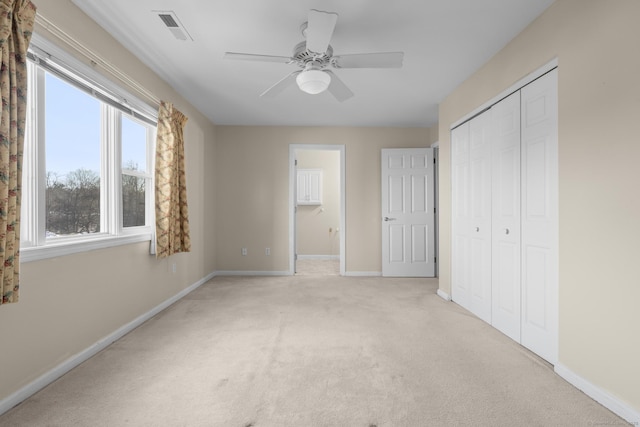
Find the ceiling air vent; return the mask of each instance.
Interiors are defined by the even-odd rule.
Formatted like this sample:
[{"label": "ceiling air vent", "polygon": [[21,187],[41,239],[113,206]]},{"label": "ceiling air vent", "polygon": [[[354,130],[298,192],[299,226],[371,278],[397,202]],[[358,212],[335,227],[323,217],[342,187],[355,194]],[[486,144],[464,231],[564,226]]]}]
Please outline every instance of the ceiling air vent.
[{"label": "ceiling air vent", "polygon": [[169,29],[176,39],[184,41],[189,40],[193,40],[189,34],[176,16],[175,12],[171,11],[154,11],[162,21],[167,28]]}]

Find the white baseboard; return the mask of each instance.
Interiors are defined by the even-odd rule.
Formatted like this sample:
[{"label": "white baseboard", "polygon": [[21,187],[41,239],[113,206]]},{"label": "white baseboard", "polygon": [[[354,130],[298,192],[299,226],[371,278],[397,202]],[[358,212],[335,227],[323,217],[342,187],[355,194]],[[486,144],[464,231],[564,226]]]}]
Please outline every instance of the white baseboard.
[{"label": "white baseboard", "polygon": [[338,255],[302,255],[298,254],[297,257],[298,260],[340,260],[340,256]]},{"label": "white baseboard", "polygon": [[447,293],[443,291],[439,288],[437,291],[437,295],[441,297],[442,298],[447,301],[451,301],[451,296]]},{"label": "white baseboard", "polygon": [[288,271],[255,271],[233,270],[226,270],[222,271],[217,271],[214,276],[289,276],[292,274]]},{"label": "white baseboard", "polygon": [[565,366],[558,362],[554,367],[556,373],[568,382],[596,401],[633,425],[640,425],[640,412],[611,394],[578,375]]},{"label": "white baseboard", "polygon": [[56,380],[71,370],[87,360],[148,320],[205,283],[212,278],[216,276],[216,272],[210,274],[184,289],[177,294],[133,320],[79,353],[71,357],[62,363],[4,399],[0,400],[0,416],[4,413]]}]

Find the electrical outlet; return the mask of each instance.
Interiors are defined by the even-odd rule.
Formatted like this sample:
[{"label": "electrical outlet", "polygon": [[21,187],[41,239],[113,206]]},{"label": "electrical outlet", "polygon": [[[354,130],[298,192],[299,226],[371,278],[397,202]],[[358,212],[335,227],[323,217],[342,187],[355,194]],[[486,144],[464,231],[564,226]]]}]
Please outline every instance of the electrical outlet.
[{"label": "electrical outlet", "polygon": [[271,252],[270,248],[268,247],[266,248],[265,249],[265,254],[266,256],[270,256]]},{"label": "electrical outlet", "polygon": [[242,248],[241,252],[242,254],[242,256],[246,256],[247,254],[247,248]]}]

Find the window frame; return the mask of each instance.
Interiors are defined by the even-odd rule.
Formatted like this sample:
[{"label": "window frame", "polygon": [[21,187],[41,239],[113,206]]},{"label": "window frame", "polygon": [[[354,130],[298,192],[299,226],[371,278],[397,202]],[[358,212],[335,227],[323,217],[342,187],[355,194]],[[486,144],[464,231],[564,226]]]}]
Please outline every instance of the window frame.
[{"label": "window frame", "polygon": [[[151,226],[155,227],[155,182],[154,178],[155,164],[155,146],[157,131],[157,126],[153,129],[147,128],[146,137],[146,171],[142,172],[126,169],[122,167],[122,129],[116,130],[120,136],[120,144],[116,144],[119,151],[117,158],[117,163],[113,163],[119,170],[117,186],[118,184],[119,196],[117,202],[121,205],[118,210],[120,218],[121,229],[122,235],[138,234]],[[122,205],[122,175],[127,175],[145,179],[145,223],[148,225],[142,226],[136,226],[124,227],[124,211]],[[140,125],[146,125],[144,122],[134,116],[126,115],[126,118]],[[121,118],[115,122],[121,126],[123,113],[119,111],[117,113]]]},{"label": "window frame", "polygon": [[[124,89],[102,76],[94,69],[47,40],[34,33],[29,50],[28,69],[28,104],[23,164],[21,226],[21,243],[25,243],[20,250],[22,263],[138,242],[153,241],[155,233],[154,176],[155,141],[157,128],[157,109],[141,101]],[[45,126],[39,126],[45,113],[45,102],[39,102],[45,91],[44,81],[46,71],[85,91],[101,102],[100,184],[100,232],[84,235],[61,236],[46,238],[46,173]],[[126,171],[121,164],[122,143],[121,123],[123,116],[146,127],[146,148],[147,172],[138,176],[145,178],[145,226],[123,227],[122,176]]]}]

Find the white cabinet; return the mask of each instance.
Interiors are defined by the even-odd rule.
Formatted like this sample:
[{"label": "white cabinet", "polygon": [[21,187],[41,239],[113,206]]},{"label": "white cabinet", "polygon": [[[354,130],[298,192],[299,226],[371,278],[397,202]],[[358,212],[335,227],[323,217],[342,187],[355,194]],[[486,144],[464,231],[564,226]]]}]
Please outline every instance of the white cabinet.
[{"label": "white cabinet", "polygon": [[323,173],[322,169],[297,169],[297,205],[322,205],[322,189]]},{"label": "white cabinet", "polygon": [[558,224],[557,117],[557,71],[553,70],[502,100],[474,118],[451,131],[452,196],[452,300],[552,363],[557,360]]}]

